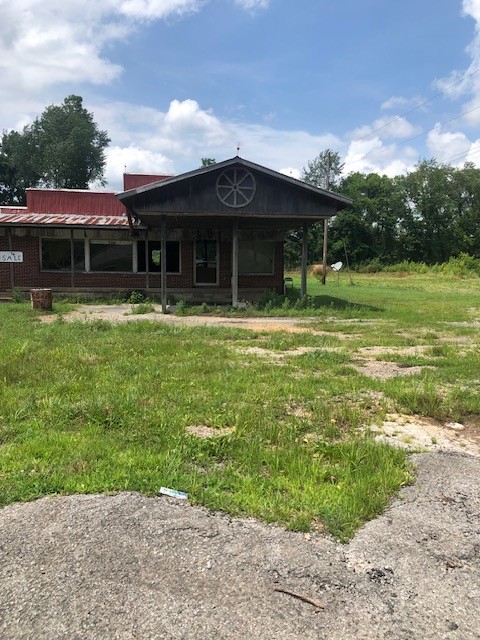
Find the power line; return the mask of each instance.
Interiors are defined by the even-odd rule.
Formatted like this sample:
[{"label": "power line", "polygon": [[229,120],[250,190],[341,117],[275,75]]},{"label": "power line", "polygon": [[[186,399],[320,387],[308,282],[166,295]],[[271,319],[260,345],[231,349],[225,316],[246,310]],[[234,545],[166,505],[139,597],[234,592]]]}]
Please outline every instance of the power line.
[{"label": "power line", "polygon": [[480,71],[480,67],[473,71],[459,80],[434,95],[413,108],[398,116],[397,116],[392,120],[378,128],[373,130],[361,137],[353,139],[346,143],[337,150],[337,153],[354,142],[360,141],[382,130],[401,119],[417,110],[447,92],[454,87],[463,82]]},{"label": "power line", "polygon": [[450,123],[476,110],[480,109],[480,105],[477,106],[450,119],[444,122],[436,124],[435,126],[416,135],[405,139],[397,143],[384,148],[378,151],[370,153],[364,155],[359,159],[345,164],[345,166],[349,166],[355,164],[364,160],[368,158],[371,158],[386,152],[387,151],[398,147],[408,142],[423,136],[430,132],[440,128],[445,125]]},{"label": "power line", "polygon": [[466,157],[472,153],[476,153],[480,152],[480,145],[478,145],[474,147],[471,147],[469,151],[459,153],[436,161],[439,163],[442,163],[452,159],[457,158]]}]

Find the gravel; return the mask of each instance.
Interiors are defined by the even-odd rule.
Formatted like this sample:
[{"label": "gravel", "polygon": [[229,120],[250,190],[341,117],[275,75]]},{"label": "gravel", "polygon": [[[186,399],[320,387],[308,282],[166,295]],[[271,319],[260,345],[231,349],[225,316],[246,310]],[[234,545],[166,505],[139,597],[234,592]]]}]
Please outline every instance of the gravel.
[{"label": "gravel", "polygon": [[[249,520],[236,520],[166,497],[149,498],[132,493],[45,498],[28,504],[15,504],[0,510],[0,637],[7,639],[191,639],[303,639],[355,640],[391,638],[396,640],[431,639],[471,640],[480,638],[480,458],[458,453],[438,452],[413,456],[417,469],[417,483],[405,489],[383,515],[365,525],[347,546],[320,535],[295,533]],[[324,610],[275,590],[276,585],[324,602]]]}]

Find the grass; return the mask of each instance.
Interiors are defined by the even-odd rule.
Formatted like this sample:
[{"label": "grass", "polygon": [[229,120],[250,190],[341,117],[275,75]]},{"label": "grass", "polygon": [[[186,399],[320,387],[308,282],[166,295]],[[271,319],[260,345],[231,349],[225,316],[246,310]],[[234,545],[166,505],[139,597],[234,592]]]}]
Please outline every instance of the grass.
[{"label": "grass", "polygon": [[[163,485],[188,492],[192,502],[236,515],[252,516],[296,530],[306,530],[319,521],[338,539],[347,540],[362,523],[380,513],[398,488],[411,481],[411,470],[405,452],[375,442],[364,427],[393,410],[458,421],[480,416],[478,329],[468,324],[480,316],[479,281],[438,281],[419,276],[404,279],[382,276],[353,276],[355,283],[331,281],[325,289],[314,280],[308,284],[314,307],[285,310],[303,323],[313,316],[312,328],[326,333],[271,333],[209,327],[181,327],[145,321],[116,325],[101,321],[70,323],[61,319],[72,305],[55,305],[56,322],[42,325],[27,304],[0,305],[0,320],[4,337],[0,344],[0,505],[47,495],[133,490],[152,495]],[[420,363],[422,372],[412,376],[378,380],[359,374],[354,367],[360,348],[368,346],[403,347],[415,344],[426,346],[421,355],[405,356],[398,352],[389,358],[404,366]],[[188,433],[187,426],[232,427],[230,434],[202,440]],[[260,345],[267,356],[252,355],[247,348]],[[279,312],[273,308],[258,313],[271,315]],[[282,359],[267,357],[270,352],[280,354]],[[310,348],[302,353],[291,353],[300,347]],[[252,315],[256,310],[248,309],[242,315]]]}]

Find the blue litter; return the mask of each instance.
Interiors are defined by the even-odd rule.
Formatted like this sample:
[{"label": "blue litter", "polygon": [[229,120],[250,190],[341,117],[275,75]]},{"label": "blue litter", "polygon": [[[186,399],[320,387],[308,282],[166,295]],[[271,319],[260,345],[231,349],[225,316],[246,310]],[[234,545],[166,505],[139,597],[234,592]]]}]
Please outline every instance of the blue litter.
[{"label": "blue litter", "polygon": [[168,488],[162,487],[161,486],[159,493],[165,495],[175,498],[182,499],[188,499],[188,494],[183,492]]}]

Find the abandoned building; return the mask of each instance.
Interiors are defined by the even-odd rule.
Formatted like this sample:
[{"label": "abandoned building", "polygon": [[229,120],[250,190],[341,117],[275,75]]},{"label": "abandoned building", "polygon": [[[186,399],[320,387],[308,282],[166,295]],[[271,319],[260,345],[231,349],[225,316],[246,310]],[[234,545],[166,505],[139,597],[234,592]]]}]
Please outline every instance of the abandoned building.
[{"label": "abandoned building", "polygon": [[310,224],[327,220],[351,203],[348,199],[238,157],[176,176],[124,174],[124,192],[56,189],[27,189],[27,207],[0,207],[0,293],[7,294],[13,290],[27,291],[32,288],[51,288],[55,294],[111,295],[136,290],[161,297],[163,305],[169,300],[238,304],[239,300],[256,301],[268,290],[284,291],[284,235],[291,229],[302,229],[302,293],[306,293],[306,274],[308,255],[307,231]]}]

